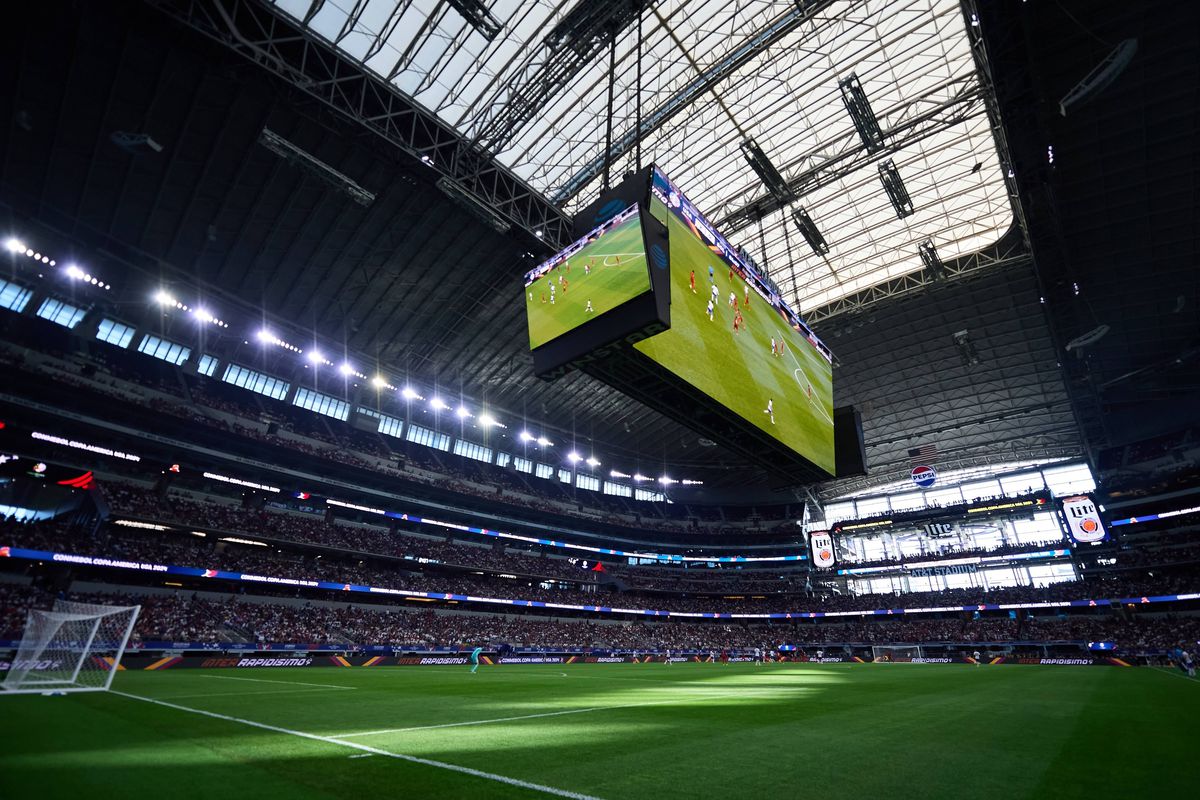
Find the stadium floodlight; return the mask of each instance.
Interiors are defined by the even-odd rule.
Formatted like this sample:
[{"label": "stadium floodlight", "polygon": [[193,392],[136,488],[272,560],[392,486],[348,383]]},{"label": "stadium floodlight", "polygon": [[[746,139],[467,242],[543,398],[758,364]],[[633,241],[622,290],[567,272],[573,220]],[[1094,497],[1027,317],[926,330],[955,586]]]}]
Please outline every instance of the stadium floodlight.
[{"label": "stadium floodlight", "polygon": [[430,400],[429,405],[436,411],[443,411],[449,409],[449,405],[444,402],[441,398],[435,396],[435,397]]},{"label": "stadium floodlight", "polygon": [[914,214],[914,207],[910,196],[892,159],[888,159],[878,165],[878,171],[882,185],[897,214],[898,219],[903,219]]},{"label": "stadium floodlight", "polygon": [[599,467],[601,464],[601,462],[593,456],[589,456],[586,460],[587,464],[592,467]]},{"label": "stadium floodlight", "polygon": [[771,194],[781,202],[786,203],[794,199],[794,195],[783,176],[753,139],[747,138],[739,144],[744,158]]},{"label": "stadium floodlight", "polygon": [[479,425],[486,427],[493,427],[501,424],[494,417],[487,413],[481,413],[478,418]]},{"label": "stadium floodlight", "polygon": [[74,280],[85,280],[86,278],[84,271],[74,264],[70,264],[65,269],[65,274],[70,278]]},{"label": "stadium floodlight", "polygon": [[473,416],[469,410],[465,405],[461,405],[454,411],[457,417],[464,420]]},{"label": "stadium floodlight", "polygon": [[327,363],[322,353],[315,348],[308,350],[306,356],[306,360],[315,365],[318,365],[323,363]]},{"label": "stadium floodlight", "polygon": [[419,393],[410,386],[405,386],[400,390],[401,395],[408,401],[423,399]]},{"label": "stadium floodlight", "polygon": [[929,278],[936,281],[941,279],[944,274],[944,265],[932,241],[929,238],[918,245],[919,254]]},{"label": "stadium floodlight", "polygon": [[664,475],[658,478],[658,482],[663,485],[668,485],[672,484],[679,483],[679,480],[673,479],[666,475]]},{"label": "stadium floodlight", "polygon": [[15,254],[19,254],[24,253],[27,248],[25,244],[15,237],[10,237],[5,241],[5,246],[8,251]]},{"label": "stadium floodlight", "polygon": [[200,321],[206,323],[210,323],[215,321],[215,317],[206,309],[202,307],[197,307],[192,313],[195,318]]},{"label": "stadium floodlight", "polygon": [[615,478],[620,478],[627,479],[633,476],[626,473],[621,472],[617,470],[610,470],[610,477]]},{"label": "stadium floodlight", "polygon": [[164,290],[158,290],[154,296],[154,300],[159,304],[165,306],[179,306],[178,302],[174,297]]},{"label": "stadium floodlight", "polygon": [[260,342],[267,343],[273,343],[277,338],[268,330],[264,328],[256,332],[256,337]]},{"label": "stadium floodlight", "polygon": [[639,473],[635,473],[632,480],[640,482],[648,481],[652,480],[650,477],[642,475]]},{"label": "stadium floodlight", "polygon": [[448,5],[454,8],[473,29],[490,42],[494,40],[503,29],[502,24],[492,15],[487,6],[482,0],[447,0]]},{"label": "stadium floodlight", "polygon": [[871,108],[865,92],[858,77],[854,72],[838,83],[844,104],[859,135],[868,153],[876,153],[884,148],[884,136],[876,116]]},{"label": "stadium floodlight", "polygon": [[567,455],[567,459],[572,463],[575,464],[583,460],[583,457],[576,452],[572,451]]},{"label": "stadium floodlight", "polygon": [[389,385],[387,380],[382,375],[376,375],[372,377],[371,382],[374,387],[378,389],[387,388]]},{"label": "stadium floodlight", "polygon": [[553,442],[552,442],[543,436],[536,439],[537,444],[543,447],[553,446]]},{"label": "stadium floodlight", "polygon": [[459,206],[467,210],[489,226],[498,233],[505,234],[511,229],[511,223],[464,185],[450,178],[443,176],[435,182],[436,187]]},{"label": "stadium floodlight", "polygon": [[355,374],[355,370],[352,365],[348,362],[344,362],[339,366],[339,371],[342,375],[346,376],[350,376]]},{"label": "stadium floodlight", "polygon": [[830,247],[803,206],[796,206],[792,211],[792,216],[796,226],[801,234],[815,254],[819,256],[826,256],[830,251]]},{"label": "stadium floodlight", "polygon": [[519,435],[519,439],[524,442],[530,442],[535,440],[535,438],[532,434],[527,431],[521,431]]}]

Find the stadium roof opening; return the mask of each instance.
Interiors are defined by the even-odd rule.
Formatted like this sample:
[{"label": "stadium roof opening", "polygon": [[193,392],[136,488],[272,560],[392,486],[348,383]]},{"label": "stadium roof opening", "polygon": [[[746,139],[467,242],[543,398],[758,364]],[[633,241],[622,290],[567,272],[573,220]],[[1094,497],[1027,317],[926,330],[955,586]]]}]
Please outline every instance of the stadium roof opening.
[{"label": "stadium roof opening", "polygon": [[[972,56],[968,22],[957,0],[909,0],[801,3],[659,0],[642,15],[642,126],[636,127],[638,21],[622,18],[617,38],[613,175],[632,169],[639,137],[643,164],[652,160],[689,187],[691,199],[761,262],[794,306],[804,313],[922,268],[917,244],[930,239],[944,262],[993,245],[1010,228],[1013,214],[985,103],[988,90]],[[608,48],[563,27],[587,5],[552,2],[496,2],[490,10],[501,31],[479,29],[446,4],[430,17],[433,4],[376,0],[354,4],[275,0],[276,5],[495,154],[497,159],[569,212],[593,198],[599,189],[607,100]],[[752,139],[780,172],[830,245],[828,255],[815,254],[742,156],[741,142]],[[868,153],[838,84],[856,76],[882,134],[882,145]],[[881,181],[879,165],[891,159],[914,211],[901,219]],[[545,98],[531,115],[527,99]]]}]

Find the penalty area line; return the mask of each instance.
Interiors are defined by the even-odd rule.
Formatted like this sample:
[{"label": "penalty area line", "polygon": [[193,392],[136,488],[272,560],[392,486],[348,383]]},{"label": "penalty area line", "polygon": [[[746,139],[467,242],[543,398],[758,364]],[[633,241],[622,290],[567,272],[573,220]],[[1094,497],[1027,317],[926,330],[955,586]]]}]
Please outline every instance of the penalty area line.
[{"label": "penalty area line", "polygon": [[228,676],[206,675],[194,675],[193,677],[208,679],[228,680],[263,683],[277,684],[291,686],[305,686],[329,689],[355,690],[359,687],[336,685],[324,684],[254,678]]},{"label": "penalty area line", "polygon": [[467,767],[385,750],[354,742],[349,742],[330,737],[281,727],[154,699],[124,692],[112,690],[112,694],[173,709],[282,734],[361,751],[365,755],[377,755],[455,772],[547,794],[578,800],[600,800],[594,796],[539,784]]}]

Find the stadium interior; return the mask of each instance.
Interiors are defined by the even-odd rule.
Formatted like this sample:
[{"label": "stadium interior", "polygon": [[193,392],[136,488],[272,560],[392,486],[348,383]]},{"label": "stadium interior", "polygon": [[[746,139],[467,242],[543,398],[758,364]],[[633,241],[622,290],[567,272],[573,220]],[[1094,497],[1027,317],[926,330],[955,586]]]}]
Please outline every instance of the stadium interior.
[{"label": "stadium interior", "polygon": [[[1200,320],[1197,7],[1153,1],[665,0],[119,0],[99,4],[48,0],[11,9],[0,41],[0,621],[0,796],[41,790],[57,797],[121,785],[122,791],[314,797],[407,786],[411,797],[636,797],[801,790],[951,798],[973,790],[1019,797],[1175,794],[1194,786],[1195,662],[1200,656]],[[694,233],[716,265],[662,279],[651,194],[680,234]],[[637,361],[635,342],[684,329],[686,303],[704,336],[677,334],[684,361],[718,385]],[[629,251],[621,280],[594,317],[589,289]],[[567,353],[554,375],[535,368],[530,339]],[[785,342],[763,332],[780,323],[809,360],[784,361]],[[1102,736],[1137,743],[1095,769]],[[655,295],[652,325],[635,319],[633,295]],[[620,211],[618,250],[594,232]],[[825,766],[825,752],[881,770]],[[832,419],[821,401],[832,368]]]}]

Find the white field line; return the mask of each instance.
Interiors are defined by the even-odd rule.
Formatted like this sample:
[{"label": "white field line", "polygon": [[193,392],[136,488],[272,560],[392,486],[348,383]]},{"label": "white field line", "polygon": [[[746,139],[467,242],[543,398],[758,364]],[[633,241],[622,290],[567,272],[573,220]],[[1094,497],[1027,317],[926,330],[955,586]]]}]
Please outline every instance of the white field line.
[{"label": "white field line", "polygon": [[400,728],[385,729],[337,735],[338,739],[366,736],[481,725],[513,721],[561,716],[612,710],[672,704],[690,701],[729,698],[746,698],[747,694],[743,692],[718,694],[699,694],[662,700],[581,708],[514,716]]},{"label": "white field line", "polygon": [[1152,667],[1153,670],[1187,680],[1193,683],[1199,683],[1196,679],[1191,678],[1180,672],[1178,672],[1176,668]]},{"label": "white field line", "polygon": [[241,681],[263,683],[278,684],[290,686],[306,686],[330,689],[355,690],[359,687],[349,686],[324,684],[254,678],[228,676],[206,675],[195,675],[190,677],[209,679]]},{"label": "white field line", "polygon": [[270,690],[242,692],[220,692],[196,693],[177,695],[168,695],[155,698],[162,700],[171,700],[195,698],[224,697],[236,697],[291,694],[300,693],[314,693],[335,690],[340,690],[344,687],[332,687],[327,689],[319,688],[305,688]]},{"label": "white field line", "polygon": [[353,742],[347,742],[334,738],[290,729],[176,704],[119,691],[111,691],[112,694],[177,710],[244,725],[277,733],[357,750],[370,755],[378,755],[459,773],[556,796],[570,798],[574,800],[600,800],[593,796],[504,776],[467,767],[389,751]]}]

